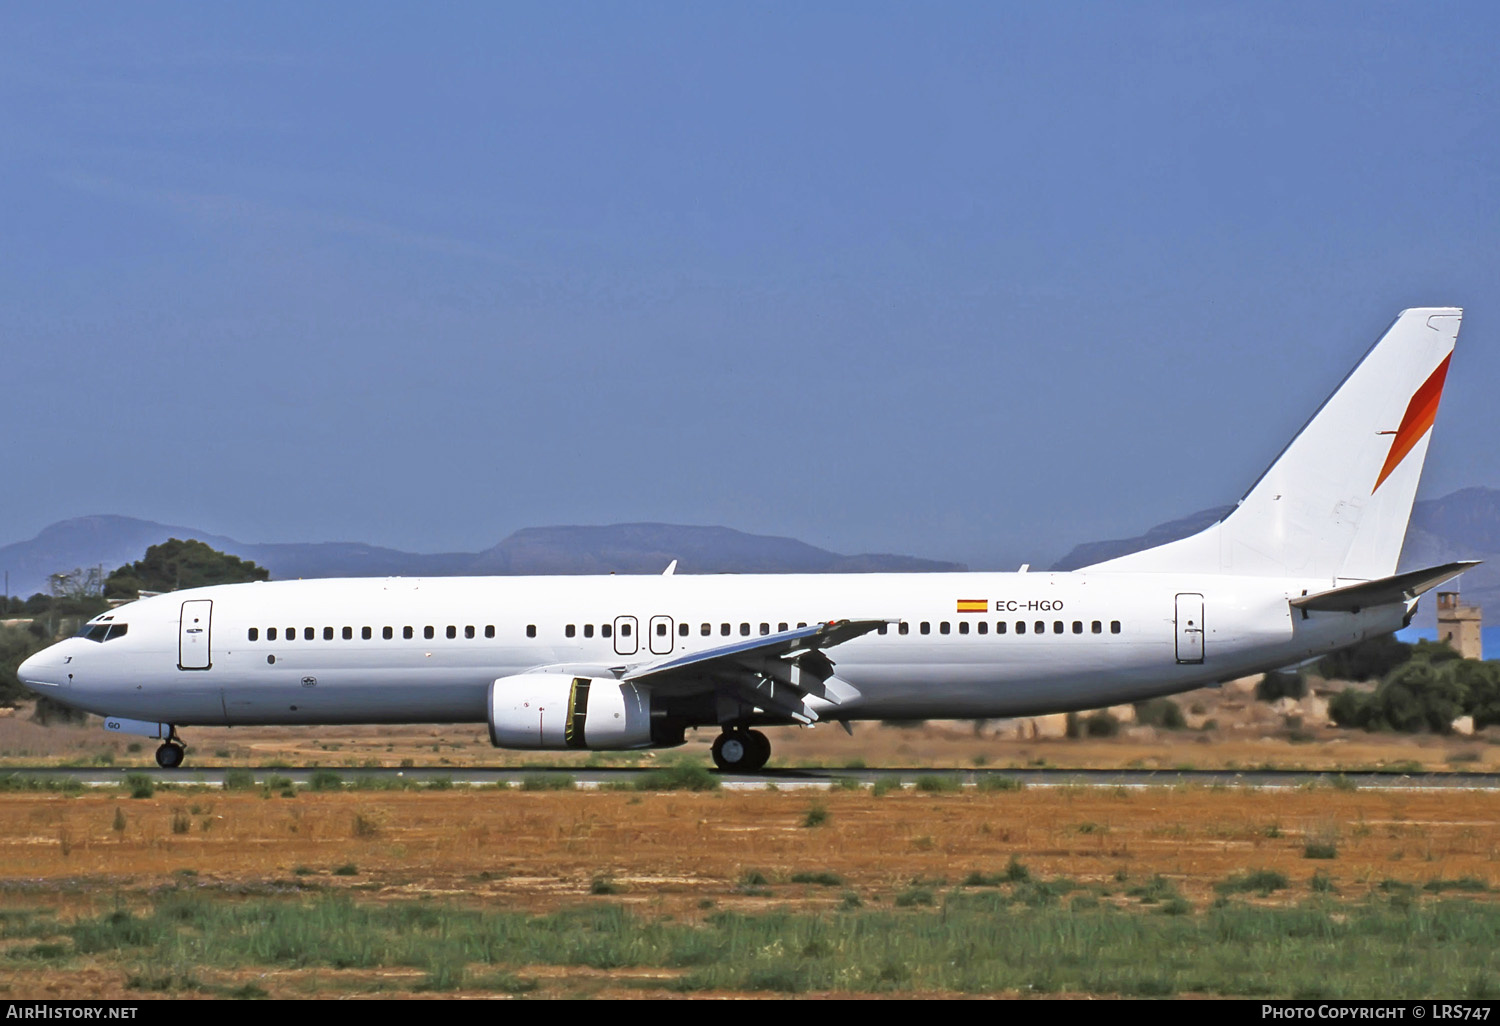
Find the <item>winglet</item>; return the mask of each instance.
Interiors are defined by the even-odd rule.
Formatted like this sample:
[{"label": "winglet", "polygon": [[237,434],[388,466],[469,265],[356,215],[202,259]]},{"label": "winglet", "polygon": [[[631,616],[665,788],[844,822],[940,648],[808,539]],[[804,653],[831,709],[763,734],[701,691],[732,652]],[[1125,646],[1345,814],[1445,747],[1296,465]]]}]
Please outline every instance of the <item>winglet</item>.
[{"label": "winglet", "polygon": [[674,558],[663,572],[662,576],[673,576],[677,565],[678,561]]}]

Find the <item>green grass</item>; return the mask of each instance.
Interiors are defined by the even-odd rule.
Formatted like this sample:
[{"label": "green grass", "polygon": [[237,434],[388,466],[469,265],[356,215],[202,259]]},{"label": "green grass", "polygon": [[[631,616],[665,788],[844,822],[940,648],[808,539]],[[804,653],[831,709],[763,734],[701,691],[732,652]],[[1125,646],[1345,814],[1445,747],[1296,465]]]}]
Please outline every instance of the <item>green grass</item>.
[{"label": "green grass", "polygon": [[521,780],[521,791],[532,791],[572,790],[576,788],[576,779],[568,774],[526,773]]},{"label": "green grass", "polygon": [[1288,878],[1278,871],[1268,870],[1257,870],[1241,874],[1237,874],[1214,885],[1214,890],[1221,895],[1255,892],[1265,897],[1275,891],[1285,889],[1289,886]]},{"label": "green grass", "polygon": [[814,872],[798,872],[791,875],[790,879],[791,883],[810,884],[828,887],[835,887],[844,885],[844,880],[836,874],[828,871],[818,871]]},{"label": "green grass", "polygon": [[635,780],[634,789],[640,791],[703,791],[718,790],[721,786],[720,778],[697,760],[682,759],[648,772]]},{"label": "green grass", "polygon": [[[213,970],[400,967],[419,970],[422,990],[523,993],[535,988],[521,967],[656,968],[684,971],[670,986],[685,992],[836,993],[1064,993],[1146,997],[1185,993],[1232,997],[1413,998],[1439,993],[1478,999],[1500,994],[1500,977],[1491,955],[1500,940],[1500,906],[1468,899],[1430,898],[1399,908],[1382,899],[1343,903],[1320,895],[1315,904],[1268,908],[1236,903],[1196,912],[1169,899],[1156,912],[1102,903],[1013,904],[997,915],[997,892],[943,905],[929,888],[915,886],[898,897],[899,911],[862,907],[857,895],[829,913],[713,912],[701,923],[646,918],[608,901],[541,916],[423,901],[366,904],[346,895],[258,898],[170,890],[157,893],[150,911],[119,909],[65,923],[29,909],[0,914],[0,931],[14,939],[0,959],[11,965],[62,964],[78,956],[118,968],[138,991],[221,993],[198,982]],[[1057,889],[1060,881],[1033,881]]]},{"label": "green grass", "polygon": [[931,793],[954,792],[961,790],[962,786],[961,780],[955,775],[923,774],[916,777],[915,786],[918,791]]}]

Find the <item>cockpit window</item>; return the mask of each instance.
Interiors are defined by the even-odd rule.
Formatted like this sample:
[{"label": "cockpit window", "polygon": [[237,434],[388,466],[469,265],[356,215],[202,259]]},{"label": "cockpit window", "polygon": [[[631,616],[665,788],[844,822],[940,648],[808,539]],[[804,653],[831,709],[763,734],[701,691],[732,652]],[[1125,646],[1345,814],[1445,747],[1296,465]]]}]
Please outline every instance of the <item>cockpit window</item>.
[{"label": "cockpit window", "polygon": [[78,636],[100,643],[123,636],[127,633],[128,624],[120,623],[99,622],[86,624],[81,628]]}]

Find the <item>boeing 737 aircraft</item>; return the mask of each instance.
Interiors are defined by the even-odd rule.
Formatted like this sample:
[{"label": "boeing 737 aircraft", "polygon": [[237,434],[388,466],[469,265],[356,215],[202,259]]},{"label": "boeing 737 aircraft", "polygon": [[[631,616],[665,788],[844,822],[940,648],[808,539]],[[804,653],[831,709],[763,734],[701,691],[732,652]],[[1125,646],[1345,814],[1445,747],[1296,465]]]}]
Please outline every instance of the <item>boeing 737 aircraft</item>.
[{"label": "boeing 737 aircraft", "polygon": [[145,598],[96,617],[79,634],[29,658],[18,670],[23,684],[48,698],[105,716],[106,728],[163,740],[156,757],[163,768],[182,764],[184,725],[486,722],[495,746],[524,749],[628,749],[679,745],[689,727],[718,726],[712,757],[724,771],[755,771],[769,759],[771,745],[755,726],[887,718],[1007,717],[1100,707],[1176,692],[1298,662],[1408,624],[1420,595],[1475,564],[1458,562],[1397,575],[1397,563],[1461,317],[1456,307],[1405,310],[1225,519],[1194,536],[1071,572],[808,575],[644,576],[306,580],[216,586]]}]

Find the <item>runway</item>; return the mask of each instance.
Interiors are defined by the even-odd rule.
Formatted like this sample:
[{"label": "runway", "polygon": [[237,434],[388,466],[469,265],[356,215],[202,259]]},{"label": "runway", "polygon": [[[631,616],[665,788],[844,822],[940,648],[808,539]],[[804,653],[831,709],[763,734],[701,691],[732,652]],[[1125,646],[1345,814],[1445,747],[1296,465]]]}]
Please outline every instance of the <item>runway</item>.
[{"label": "runway", "polygon": [[[1348,773],[1284,770],[1108,770],[1048,768],[950,770],[912,767],[879,769],[795,768],[741,775],[715,774],[726,789],[822,789],[882,783],[931,790],[947,790],[957,786],[1001,794],[1015,782],[1025,787],[1146,788],[1201,787],[1284,789],[1323,787],[1397,791],[1446,790],[1500,791],[1500,774],[1463,772],[1423,773],[1352,772]],[[339,785],[356,789],[398,786],[510,786],[542,790],[572,787],[583,789],[633,788],[658,768],[547,767],[471,768],[424,767],[390,768],[344,767],[155,768],[22,766],[0,770],[0,790],[71,783],[86,787],[123,786],[131,776],[145,776],[158,785],[223,787],[229,774],[250,773],[261,784],[273,777],[300,787]]]}]

